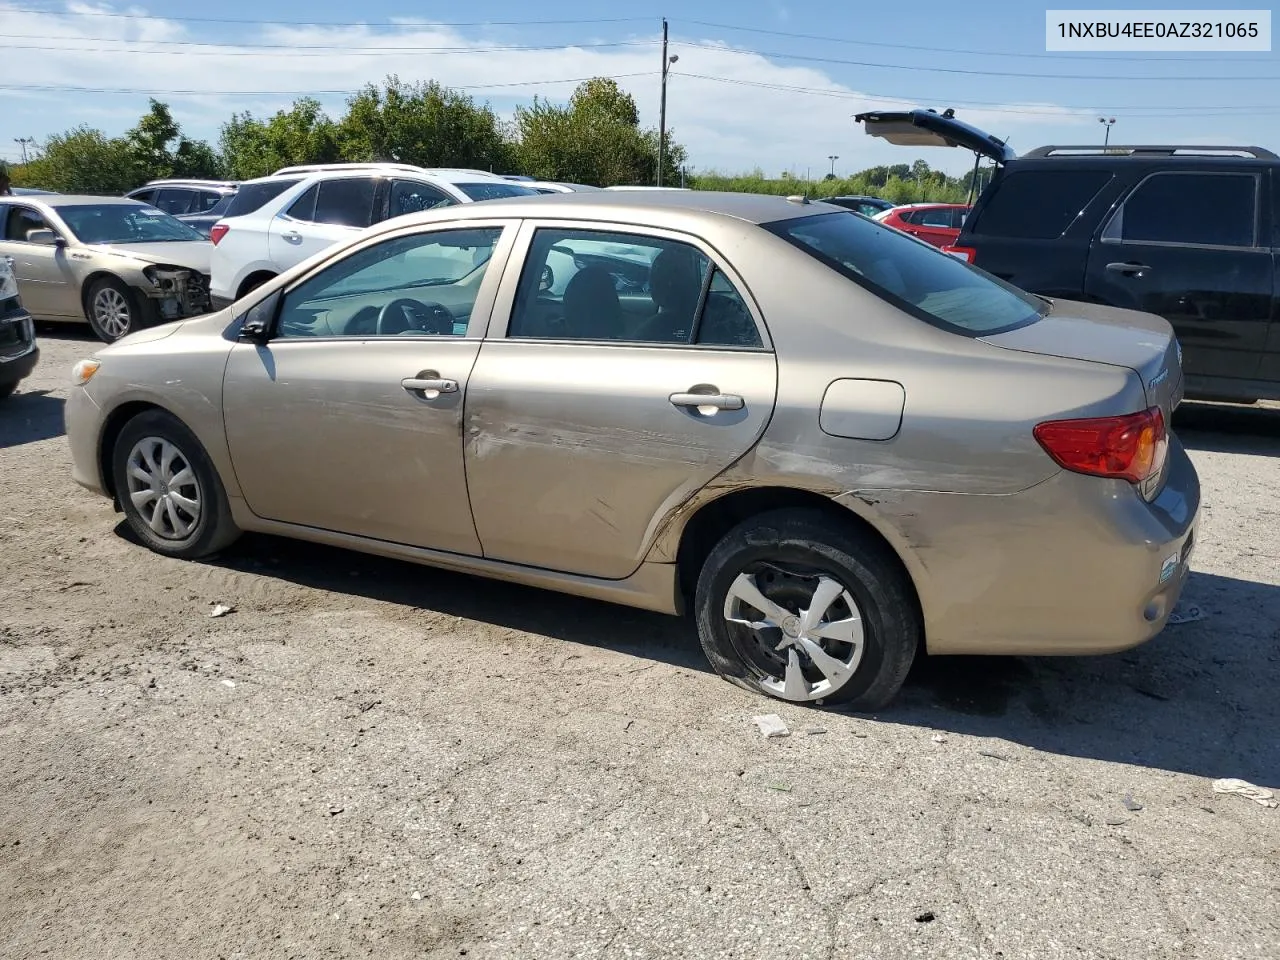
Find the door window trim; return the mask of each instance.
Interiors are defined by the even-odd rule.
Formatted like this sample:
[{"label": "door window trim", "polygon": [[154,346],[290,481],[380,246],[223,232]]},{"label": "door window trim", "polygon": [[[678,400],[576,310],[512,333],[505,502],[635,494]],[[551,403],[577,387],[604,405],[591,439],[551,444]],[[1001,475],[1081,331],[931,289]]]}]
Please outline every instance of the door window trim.
[{"label": "door window trim", "polygon": [[[467,219],[407,225],[366,237],[354,245],[334,244],[341,247],[310,270],[245,307],[236,319],[237,329],[255,308],[273,298],[266,342],[273,347],[283,344],[328,343],[356,343],[391,340],[410,342],[453,342],[482,340],[492,314],[497,293],[514,245],[520,221],[511,219]],[[466,332],[461,335],[438,335],[350,336],[281,337],[277,329],[284,298],[306,282],[333,266],[339,261],[371,247],[406,237],[434,233],[497,227],[501,231],[471,311]]]},{"label": "door window trim", "polygon": [[[1188,249],[1234,251],[1256,251],[1269,248],[1260,247],[1260,222],[1262,198],[1262,184],[1260,171],[1198,170],[1166,170],[1154,171],[1146,175],[1114,202],[1110,211],[1103,219],[1094,239],[1100,243],[1122,246],[1145,246],[1175,249]],[[1252,227],[1253,237],[1252,243],[1247,246],[1196,243],[1180,241],[1128,240],[1118,237],[1106,237],[1107,233],[1115,219],[1121,215],[1126,204],[1149,180],[1162,176],[1219,176],[1248,178],[1254,180],[1253,221]]]},{"label": "door window trim", "polygon": [[[762,353],[775,353],[772,337],[754,296],[740,274],[715,247],[701,237],[668,228],[614,221],[526,218],[522,222],[505,267],[501,286],[493,306],[491,324],[485,339],[514,342],[524,344],[577,345],[623,349],[673,349]],[[737,291],[756,326],[761,342],[760,346],[749,346],[605,339],[517,337],[507,337],[525,267],[537,231],[542,229],[634,235],[683,243],[691,246],[707,257],[714,269],[726,277]]]}]

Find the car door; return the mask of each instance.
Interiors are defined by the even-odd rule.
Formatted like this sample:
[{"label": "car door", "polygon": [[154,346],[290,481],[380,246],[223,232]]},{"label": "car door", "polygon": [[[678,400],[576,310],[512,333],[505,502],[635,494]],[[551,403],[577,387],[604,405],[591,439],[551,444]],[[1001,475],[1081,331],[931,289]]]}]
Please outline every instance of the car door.
[{"label": "car door", "polygon": [[9,259],[18,285],[19,295],[25,308],[35,317],[80,317],[78,289],[71,271],[65,246],[30,243],[26,238],[30,231],[41,229],[55,229],[36,208],[11,200],[4,209],[3,231],[0,235],[0,255]]},{"label": "car door", "polygon": [[268,244],[269,258],[282,272],[334,243],[349,238],[372,223],[378,181],[370,176],[329,178],[313,184],[271,221]]},{"label": "car door", "polygon": [[[705,242],[686,234],[634,226],[545,221],[525,224],[494,310],[494,327],[482,347],[468,387],[466,411],[467,478],[478,535],[486,558],[611,579],[623,579],[638,568],[662,518],[754,447],[773,411],[777,367],[767,332],[739,277]],[[648,263],[649,314],[637,322],[624,311],[623,298],[632,295],[637,262]],[[569,257],[572,276],[545,270],[550,258],[567,250],[582,253],[594,244],[591,257]]]},{"label": "car door", "polygon": [[464,469],[462,431],[463,400],[515,227],[507,222],[486,220],[400,232],[365,243],[254,306],[250,312],[269,322],[266,342],[238,342],[231,351],[224,379],[224,420],[234,471],[249,509],[264,519],[461,554],[479,555],[480,549],[470,511]]},{"label": "car door", "polygon": [[1267,335],[1272,296],[1272,250],[1259,231],[1263,180],[1257,169],[1241,169],[1238,164],[1187,170],[1162,170],[1143,177],[1113,210],[1091,247],[1085,277],[1085,298],[1157,314],[1171,322],[1183,347],[1183,369],[1188,378],[1249,380],[1257,375]]},{"label": "car door", "polygon": [[1280,383],[1280,170],[1274,167],[1270,171],[1271,193],[1272,298],[1267,335],[1256,378],[1272,385],[1273,392]]}]

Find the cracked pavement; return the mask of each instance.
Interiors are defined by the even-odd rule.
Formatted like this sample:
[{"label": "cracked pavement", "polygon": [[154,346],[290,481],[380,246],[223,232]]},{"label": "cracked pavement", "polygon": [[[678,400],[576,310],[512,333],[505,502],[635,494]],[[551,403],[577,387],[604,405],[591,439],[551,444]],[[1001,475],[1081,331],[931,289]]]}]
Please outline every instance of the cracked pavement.
[{"label": "cracked pavement", "polygon": [[[1280,937],[1280,811],[1210,790],[1214,777],[1236,777],[1280,789],[1277,690],[1280,666],[1280,409],[1187,405],[1177,424],[1201,472],[1207,511],[1186,596],[1209,614],[1122,656],[1084,659],[932,659],[917,666],[898,705],[873,718],[792,707],[748,695],[709,673],[688,622],[274,538],[250,537],[214,564],[170,562],[129,541],[109,505],[73,485],[60,415],[71,364],[95,345],[76,330],[45,328],[41,368],[0,411],[0,890],[0,955],[9,958],[619,958],[1225,958],[1274,956]],[[776,711],[792,736],[764,741],[750,718]],[[212,620],[215,601],[236,609]]]}]

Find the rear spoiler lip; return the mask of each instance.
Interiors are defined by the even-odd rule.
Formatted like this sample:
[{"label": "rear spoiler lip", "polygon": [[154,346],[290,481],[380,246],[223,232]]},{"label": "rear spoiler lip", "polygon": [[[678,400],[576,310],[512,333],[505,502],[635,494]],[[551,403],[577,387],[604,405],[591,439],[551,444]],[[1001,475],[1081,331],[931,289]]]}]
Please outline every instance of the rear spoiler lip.
[{"label": "rear spoiler lip", "polygon": [[1017,158],[1016,152],[998,137],[954,118],[953,112],[948,110],[941,114],[933,110],[914,109],[907,111],[871,111],[855,114],[855,122],[863,123],[865,132],[872,136],[879,136],[894,144],[894,134],[910,133],[904,128],[911,127],[933,135],[933,142],[924,143],[903,141],[904,145],[920,145],[960,147],[988,157],[998,164],[1003,164]]}]

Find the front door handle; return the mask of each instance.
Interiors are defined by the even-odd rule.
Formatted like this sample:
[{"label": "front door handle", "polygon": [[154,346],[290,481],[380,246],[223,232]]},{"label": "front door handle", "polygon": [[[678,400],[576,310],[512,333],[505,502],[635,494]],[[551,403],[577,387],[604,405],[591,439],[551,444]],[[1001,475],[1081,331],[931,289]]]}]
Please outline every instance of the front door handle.
[{"label": "front door handle", "polygon": [[296,231],[292,230],[283,234],[282,235],[283,239],[292,243],[298,243],[302,241],[302,235]]},{"label": "front door handle", "polygon": [[1145,273],[1152,269],[1149,265],[1133,262],[1114,262],[1106,264],[1106,269],[1111,272],[1119,273],[1125,276],[1140,277]]},{"label": "front door handle", "polygon": [[422,395],[429,399],[434,399],[443,393],[456,393],[459,388],[458,382],[453,379],[425,377],[414,377],[401,379],[401,386],[408,392]]},{"label": "front door handle", "polygon": [[745,405],[745,401],[741,396],[718,393],[708,393],[689,392],[671,394],[669,400],[674,406],[690,408],[698,408],[700,413],[713,414],[719,410],[741,410]]}]

